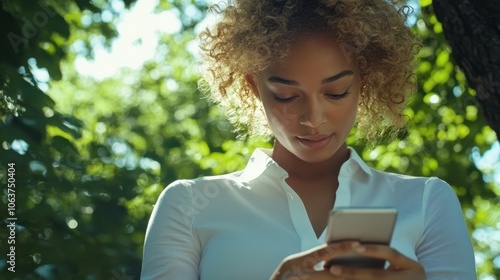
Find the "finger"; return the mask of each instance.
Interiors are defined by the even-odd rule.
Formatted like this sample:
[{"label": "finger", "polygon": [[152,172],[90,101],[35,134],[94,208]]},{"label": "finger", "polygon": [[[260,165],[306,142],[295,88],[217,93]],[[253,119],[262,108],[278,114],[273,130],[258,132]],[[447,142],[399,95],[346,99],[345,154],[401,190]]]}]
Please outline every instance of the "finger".
[{"label": "finger", "polygon": [[290,264],[304,268],[314,268],[315,265],[323,261],[326,261],[341,255],[354,252],[356,247],[360,246],[360,243],[355,241],[348,241],[346,242],[334,243],[321,245],[310,250],[288,257],[288,258],[284,260]]},{"label": "finger", "polygon": [[367,244],[363,244],[353,249],[359,254],[365,256],[383,259],[387,260],[390,264],[392,269],[398,270],[410,268],[415,267],[419,267],[420,265],[419,263],[405,256],[396,250],[388,246],[384,245]]},{"label": "finger", "polygon": [[384,279],[387,274],[387,271],[382,269],[359,268],[355,268],[335,265],[330,267],[328,271],[335,277],[341,277],[341,279],[354,279],[358,280],[371,279]]},{"label": "finger", "polygon": [[359,268],[355,268],[335,265],[335,266],[330,267],[329,271],[335,279],[352,280],[365,280],[382,279],[391,280],[399,279],[411,280],[409,279],[418,280],[426,280],[425,272],[421,266],[419,267],[411,268],[403,270],[389,270],[381,269]]},{"label": "finger", "polygon": [[346,278],[343,277],[341,278],[331,274],[330,272],[325,270],[319,271],[310,271],[302,270],[298,269],[300,270],[290,270],[283,274],[281,278],[278,279],[283,280],[305,280],[303,279],[312,280],[336,280],[341,279],[345,280]]},{"label": "finger", "polygon": [[315,263],[316,264],[323,261],[327,261],[339,256],[354,252],[356,247],[360,246],[360,243],[356,241],[345,241],[347,242],[334,243],[322,246],[317,250],[308,253],[304,259],[305,261],[310,260],[309,262],[312,263],[314,259]]}]

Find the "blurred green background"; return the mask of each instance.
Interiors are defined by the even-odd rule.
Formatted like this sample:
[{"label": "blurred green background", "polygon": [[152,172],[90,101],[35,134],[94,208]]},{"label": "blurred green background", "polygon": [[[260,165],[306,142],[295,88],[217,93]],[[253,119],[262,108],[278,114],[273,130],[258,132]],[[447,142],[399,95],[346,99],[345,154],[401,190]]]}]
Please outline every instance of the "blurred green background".
[{"label": "blurred green background", "polygon": [[[222,173],[241,169],[255,147],[271,147],[264,139],[248,139],[239,141],[222,113],[207,101],[197,88],[199,59],[196,55],[195,35],[205,17],[207,2],[200,0],[170,0],[152,1],[155,13],[135,20],[137,24],[120,25],[130,10],[144,0],[39,0],[2,0],[0,4],[0,182],[1,189],[0,216],[0,279],[139,279],[144,235],[151,210],[162,189],[175,179]],[[414,175],[438,176],[451,184],[460,199],[474,244],[479,279],[497,279],[500,275],[500,209],[498,198],[500,191],[499,147],[496,135],[487,125],[461,70],[453,62],[441,26],[433,12],[431,1],[410,2],[415,11],[408,22],[425,43],[419,55],[419,90],[406,113],[410,117],[407,134],[397,140],[368,148],[349,139],[349,143],[375,168]],[[129,31],[151,32],[152,26],[159,26],[152,37],[139,37],[130,44],[138,47],[145,45],[153,46],[152,54],[136,67],[124,67],[104,75],[100,66],[87,62],[105,50],[124,51],[123,58],[141,55],[112,44]],[[9,272],[9,235],[8,196],[9,163],[15,163],[15,273]],[[121,64],[119,60],[104,63]]]}]

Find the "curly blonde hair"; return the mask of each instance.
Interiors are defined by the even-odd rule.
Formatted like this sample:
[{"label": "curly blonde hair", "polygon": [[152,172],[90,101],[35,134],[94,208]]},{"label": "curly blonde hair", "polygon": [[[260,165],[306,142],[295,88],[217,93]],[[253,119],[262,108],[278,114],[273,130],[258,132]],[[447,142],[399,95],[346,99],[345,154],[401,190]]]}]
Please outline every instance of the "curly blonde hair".
[{"label": "curly blonde hair", "polygon": [[278,62],[288,55],[291,44],[305,32],[326,32],[342,46],[346,46],[353,59],[357,60],[364,87],[361,93],[357,123],[357,136],[374,143],[389,132],[394,134],[405,127],[406,119],[402,112],[410,95],[416,88],[414,73],[414,59],[419,45],[415,36],[405,24],[410,8],[404,6],[392,5],[385,0],[236,0],[229,2],[224,9],[219,5],[212,6],[212,10],[221,16],[219,21],[212,27],[201,32],[199,37],[204,63],[203,79],[200,86],[207,90],[210,98],[222,106],[223,110],[229,114],[230,120],[245,135],[271,135],[260,102],[254,95],[245,77],[249,74],[255,74]]}]

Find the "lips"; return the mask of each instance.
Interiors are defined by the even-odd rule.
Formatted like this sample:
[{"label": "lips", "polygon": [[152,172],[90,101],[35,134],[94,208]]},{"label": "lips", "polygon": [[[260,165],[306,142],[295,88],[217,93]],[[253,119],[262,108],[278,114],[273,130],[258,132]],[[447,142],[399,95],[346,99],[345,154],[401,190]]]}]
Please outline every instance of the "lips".
[{"label": "lips", "polygon": [[319,150],[324,148],[330,143],[333,134],[327,135],[329,134],[319,134],[317,135],[301,136],[297,136],[298,141],[302,144],[305,148],[313,150]]}]

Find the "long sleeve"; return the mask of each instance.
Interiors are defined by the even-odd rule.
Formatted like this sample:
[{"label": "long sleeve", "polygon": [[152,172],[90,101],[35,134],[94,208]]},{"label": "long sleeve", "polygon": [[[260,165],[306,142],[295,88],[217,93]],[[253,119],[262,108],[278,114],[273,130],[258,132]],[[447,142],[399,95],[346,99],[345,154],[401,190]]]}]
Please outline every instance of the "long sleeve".
[{"label": "long sleeve", "polygon": [[426,183],[422,201],[423,213],[423,223],[424,227],[421,239],[417,245],[416,252],[419,262],[424,266],[428,280],[437,279],[471,280],[476,278],[474,254],[470,239],[458,199],[450,186],[443,181],[436,178],[430,178]]},{"label": "long sleeve", "polygon": [[200,258],[200,251],[199,246],[193,237],[192,230],[192,226],[194,214],[192,190],[189,181],[176,181],[167,187],[162,193],[158,199],[151,216],[146,233],[141,278],[142,280],[163,279],[175,279],[192,280],[199,279],[198,269]]}]

